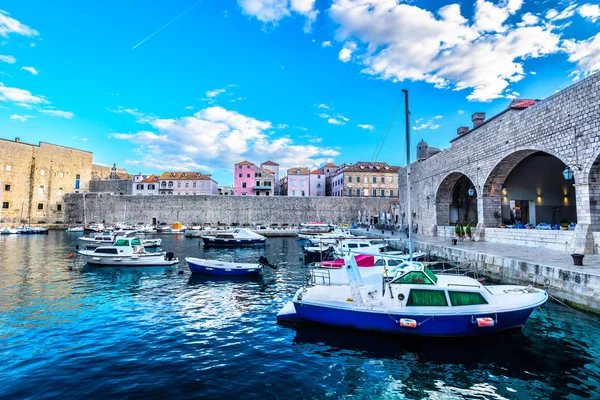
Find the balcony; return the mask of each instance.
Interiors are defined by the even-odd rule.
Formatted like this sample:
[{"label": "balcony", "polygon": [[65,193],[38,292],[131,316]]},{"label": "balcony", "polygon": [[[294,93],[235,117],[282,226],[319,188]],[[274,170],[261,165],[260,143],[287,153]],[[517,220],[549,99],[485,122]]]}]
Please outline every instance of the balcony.
[{"label": "balcony", "polygon": [[254,186],[254,190],[271,190],[274,188],[271,186]]}]

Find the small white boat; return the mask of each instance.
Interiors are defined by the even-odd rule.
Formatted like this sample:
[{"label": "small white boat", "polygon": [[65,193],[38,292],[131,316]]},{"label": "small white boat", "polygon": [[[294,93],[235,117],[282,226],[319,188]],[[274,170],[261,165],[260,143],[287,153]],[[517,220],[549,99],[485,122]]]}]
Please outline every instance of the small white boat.
[{"label": "small white boat", "polygon": [[170,252],[146,252],[139,238],[124,238],[118,239],[115,243],[110,246],[103,246],[93,249],[80,250],[79,253],[88,265],[117,267],[122,266],[170,266],[178,263],[178,259]]},{"label": "small white boat", "polygon": [[82,226],[77,226],[69,228],[66,231],[70,233],[77,233],[84,232],[84,227]]},{"label": "small white boat", "polygon": [[77,240],[87,248],[95,248],[100,246],[104,246],[111,245],[114,241],[114,236],[110,234],[98,234],[88,237],[81,237]]},{"label": "small white boat", "polygon": [[144,235],[134,231],[130,231],[124,230],[126,231],[117,231],[113,233],[113,240],[115,241],[120,238],[132,238],[136,237],[141,240],[142,244],[145,248],[155,248],[159,247],[162,243],[162,238],[148,238],[144,236]]},{"label": "small white boat", "polygon": [[307,222],[309,223],[304,223],[300,225],[300,229],[298,231],[299,235],[310,235],[327,233],[332,231],[333,229],[332,225],[322,222]]},{"label": "small white boat", "polygon": [[201,236],[205,246],[226,247],[251,246],[254,245],[264,245],[266,242],[266,237],[244,228],[238,228],[227,232],[221,232],[214,235],[207,235]]},{"label": "small white boat", "polygon": [[186,237],[201,237],[202,235],[202,227],[200,226],[192,226],[190,227],[189,227],[185,230],[184,235]]},{"label": "small white boat", "polygon": [[101,233],[105,228],[103,224],[91,224],[93,225],[85,226],[84,227],[84,232],[89,233]]}]

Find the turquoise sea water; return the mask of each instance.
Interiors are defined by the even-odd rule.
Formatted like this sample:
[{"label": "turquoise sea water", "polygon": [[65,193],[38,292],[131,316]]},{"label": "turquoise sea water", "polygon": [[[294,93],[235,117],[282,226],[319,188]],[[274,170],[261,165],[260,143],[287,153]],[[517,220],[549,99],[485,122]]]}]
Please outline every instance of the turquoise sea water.
[{"label": "turquoise sea water", "polygon": [[419,340],[310,326],[278,326],[275,315],[305,279],[306,272],[299,261],[300,247],[295,238],[273,238],[265,249],[203,250],[197,239],[163,235],[163,248],[174,252],[182,261],[185,256],[232,258],[253,262],[263,253],[280,268],[266,271],[263,281],[199,279],[170,268],[77,268],[70,272],[68,254],[78,236],[53,231],[47,236],[0,236],[0,398],[148,398],[367,398],[494,398],[600,398],[600,318],[551,304],[535,312],[523,332],[474,339],[448,340],[435,339]]}]

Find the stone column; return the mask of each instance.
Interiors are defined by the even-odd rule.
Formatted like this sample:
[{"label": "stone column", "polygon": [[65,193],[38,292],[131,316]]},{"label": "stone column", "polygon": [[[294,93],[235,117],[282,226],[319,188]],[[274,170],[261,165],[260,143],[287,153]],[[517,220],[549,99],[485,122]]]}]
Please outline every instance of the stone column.
[{"label": "stone column", "polygon": [[600,224],[600,207],[597,203],[600,199],[598,191],[600,187],[596,184],[581,183],[583,184],[575,184],[577,217],[577,225],[574,234],[573,240],[570,247],[571,254],[576,253],[584,254],[584,253],[594,253],[594,245],[592,233],[592,222],[597,220]]},{"label": "stone column", "polygon": [[477,228],[474,233],[473,237],[475,241],[483,241],[485,237],[485,227],[497,227],[501,221],[498,221],[494,216],[495,212],[501,213],[501,204],[502,198],[497,196],[483,196],[477,198],[478,221]]}]

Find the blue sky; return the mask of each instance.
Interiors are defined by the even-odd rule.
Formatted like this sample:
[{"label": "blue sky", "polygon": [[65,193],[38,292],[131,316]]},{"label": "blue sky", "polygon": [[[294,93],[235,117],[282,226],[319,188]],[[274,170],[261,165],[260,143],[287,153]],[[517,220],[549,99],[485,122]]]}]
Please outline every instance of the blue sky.
[{"label": "blue sky", "polygon": [[[571,2],[519,0],[470,2],[369,0],[180,0],[176,1],[106,0],[102,2],[3,0],[0,15],[0,137],[19,137],[26,142],[45,141],[93,151],[95,163],[116,164],[132,172],[159,173],[166,170],[196,170],[212,174],[220,184],[232,184],[232,163],[245,159],[258,163],[270,159],[286,167],[371,160],[402,87],[410,90],[414,145],[421,137],[433,146],[445,148],[460,125],[470,125],[470,114],[482,110],[490,116],[504,109],[512,98],[543,98],[600,69],[600,7],[591,1]],[[377,160],[399,165],[405,163],[402,113],[398,114]]]}]

